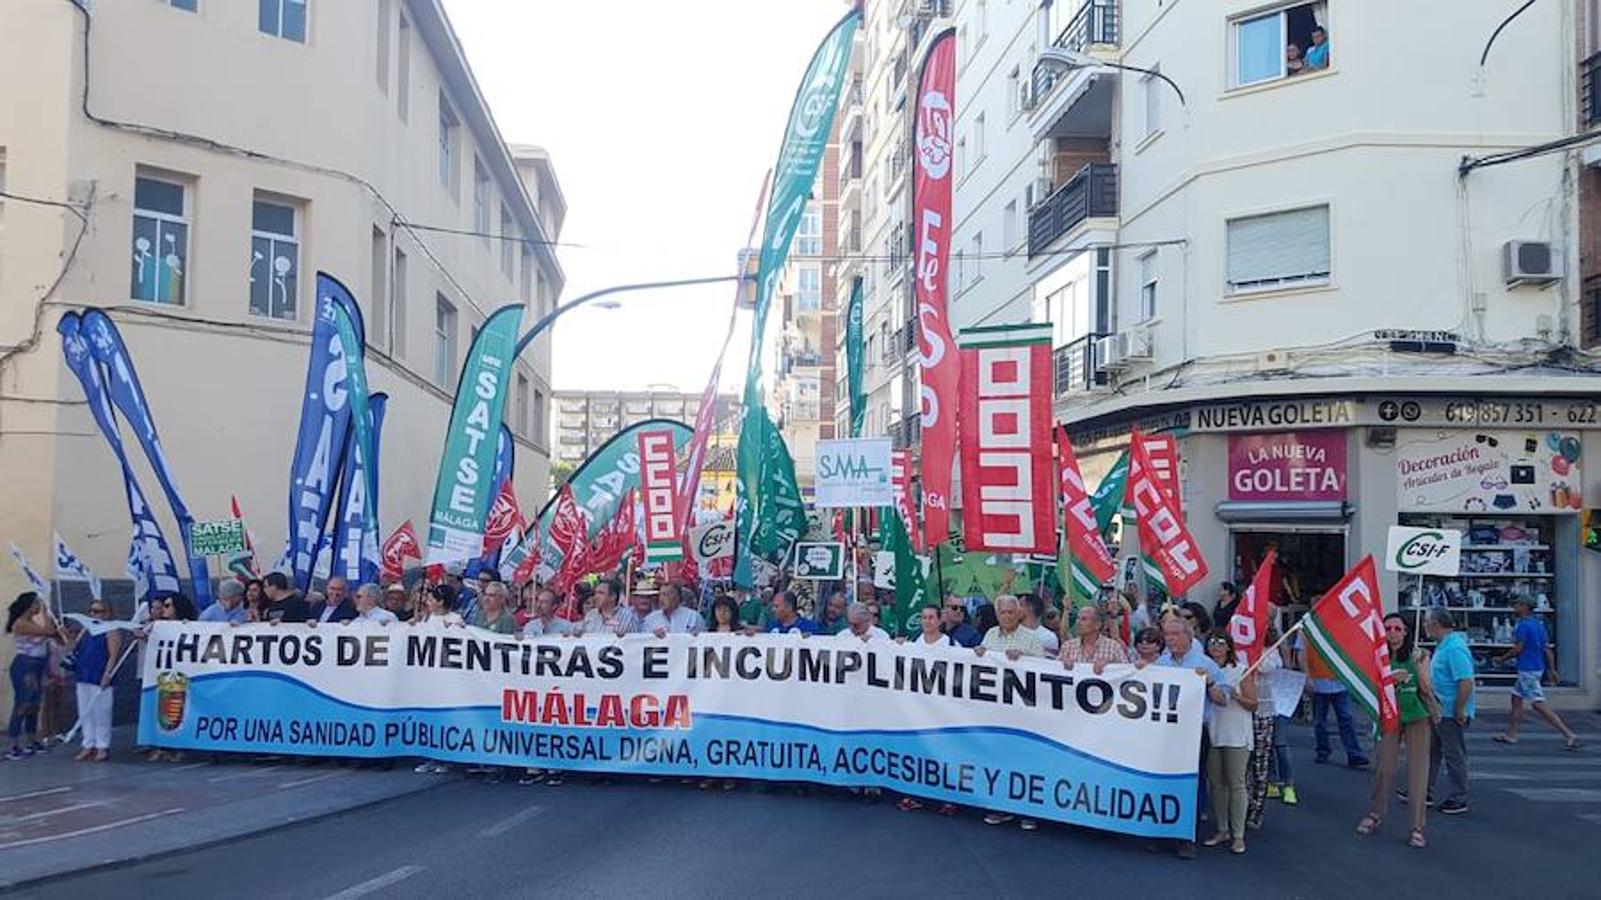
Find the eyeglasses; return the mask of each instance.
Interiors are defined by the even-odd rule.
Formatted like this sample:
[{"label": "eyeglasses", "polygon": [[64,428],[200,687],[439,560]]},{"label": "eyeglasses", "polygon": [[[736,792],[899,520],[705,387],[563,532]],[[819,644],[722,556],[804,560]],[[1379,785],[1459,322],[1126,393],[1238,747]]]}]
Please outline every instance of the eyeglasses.
[{"label": "eyeglasses", "polygon": [[1158,638],[1136,638],[1136,644],[1155,644],[1159,643]]},{"label": "eyeglasses", "polygon": [[1193,621],[1195,617],[1194,613],[1186,611],[1184,612],[1180,612],[1179,615],[1182,618],[1189,621]]}]

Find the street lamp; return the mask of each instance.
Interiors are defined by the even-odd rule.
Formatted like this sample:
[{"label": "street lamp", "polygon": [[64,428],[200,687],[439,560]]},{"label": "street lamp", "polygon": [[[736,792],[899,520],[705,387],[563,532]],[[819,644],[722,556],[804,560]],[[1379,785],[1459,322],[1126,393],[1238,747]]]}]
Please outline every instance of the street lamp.
[{"label": "street lamp", "polygon": [[[709,284],[745,280],[752,276],[744,274],[616,285],[588,293],[560,305],[535,322],[529,331],[517,343],[513,357],[520,355],[540,334],[551,326],[558,317],[580,306],[602,297],[625,292]],[[604,308],[615,308],[620,305],[613,300],[600,304]]]},{"label": "street lamp", "polygon": [[1113,69],[1134,72],[1154,77],[1168,84],[1175,92],[1183,108],[1188,109],[1184,95],[1177,83],[1159,70],[1138,67],[1101,59],[1079,51],[1053,47],[1048,49],[1040,54],[1040,61],[1054,61],[1068,68]]}]

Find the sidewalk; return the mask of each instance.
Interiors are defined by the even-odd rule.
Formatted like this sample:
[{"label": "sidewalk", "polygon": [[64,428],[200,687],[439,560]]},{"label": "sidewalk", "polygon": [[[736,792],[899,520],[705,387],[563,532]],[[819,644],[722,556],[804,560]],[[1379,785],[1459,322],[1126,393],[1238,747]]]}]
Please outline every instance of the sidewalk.
[{"label": "sidewalk", "polygon": [[24,761],[0,761],[0,891],[67,873],[188,850],[298,822],[324,817],[435,787],[448,778],[414,774],[408,762],[399,760],[393,770],[341,768],[326,760],[313,765],[288,757],[260,764],[233,758],[214,763],[210,754],[189,753],[182,762],[148,762],[132,754],[133,727],[115,729],[112,760],[103,764],[73,762],[77,744],[61,745]]}]

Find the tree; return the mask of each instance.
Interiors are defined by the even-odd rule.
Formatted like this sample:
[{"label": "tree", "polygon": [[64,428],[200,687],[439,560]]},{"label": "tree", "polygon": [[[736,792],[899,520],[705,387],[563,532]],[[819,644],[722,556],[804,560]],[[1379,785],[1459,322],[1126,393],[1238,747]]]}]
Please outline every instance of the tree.
[{"label": "tree", "polygon": [[573,474],[577,468],[574,464],[564,461],[553,461],[550,467],[550,492],[552,496],[559,492]]}]

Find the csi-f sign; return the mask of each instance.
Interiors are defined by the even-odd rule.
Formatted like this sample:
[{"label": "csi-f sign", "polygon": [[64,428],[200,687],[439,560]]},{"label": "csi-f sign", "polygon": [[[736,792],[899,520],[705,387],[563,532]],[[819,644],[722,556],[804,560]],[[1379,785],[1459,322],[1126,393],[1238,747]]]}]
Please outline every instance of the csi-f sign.
[{"label": "csi-f sign", "polygon": [[1452,529],[1391,526],[1388,531],[1386,555],[1386,570],[1405,574],[1454,576],[1459,574],[1462,531]]},{"label": "csi-f sign", "polygon": [[681,559],[682,521],[677,505],[676,468],[675,447],[672,433],[665,430],[641,430],[637,437],[642,501],[648,558],[654,562]]}]

